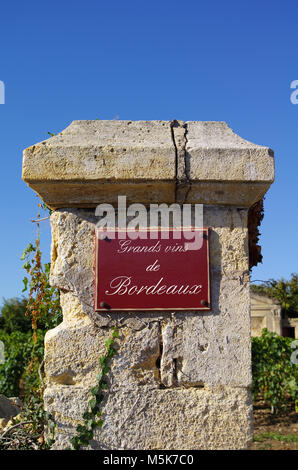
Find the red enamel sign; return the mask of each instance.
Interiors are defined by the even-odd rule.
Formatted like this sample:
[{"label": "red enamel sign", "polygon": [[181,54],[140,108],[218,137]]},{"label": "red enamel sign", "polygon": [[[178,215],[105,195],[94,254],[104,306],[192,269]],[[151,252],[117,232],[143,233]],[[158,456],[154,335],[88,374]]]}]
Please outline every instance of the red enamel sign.
[{"label": "red enamel sign", "polygon": [[194,244],[190,243],[191,230],[181,232],[181,238],[179,239],[176,231],[171,229],[165,234],[164,229],[146,231],[146,239],[131,239],[128,233],[118,230],[115,234],[115,238],[96,239],[96,276],[95,311],[144,310],[211,310],[209,267],[209,232],[207,228],[195,229],[197,237],[200,237],[199,249],[193,249]]}]

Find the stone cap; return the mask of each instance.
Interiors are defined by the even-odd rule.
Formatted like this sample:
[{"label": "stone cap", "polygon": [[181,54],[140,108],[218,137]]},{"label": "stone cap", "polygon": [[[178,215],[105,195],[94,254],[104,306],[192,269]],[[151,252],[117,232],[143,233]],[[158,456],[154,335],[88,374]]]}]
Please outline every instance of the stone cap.
[{"label": "stone cap", "polygon": [[263,197],[274,179],[274,163],[273,152],[267,147],[253,144],[236,135],[225,122],[177,121],[96,121],[74,121],[63,131],[54,137],[30,147],[24,151],[23,164],[23,179],[33,190],[37,192],[47,205],[53,209],[64,207],[93,207],[103,202],[116,204],[118,195],[127,195],[128,202],[151,203],[198,203],[242,206],[248,207]]},{"label": "stone cap", "polygon": [[269,297],[269,295],[257,293],[255,292],[251,289],[250,292],[250,299],[254,301],[259,302],[270,305],[274,305],[279,307],[281,306],[281,302],[275,298]]}]

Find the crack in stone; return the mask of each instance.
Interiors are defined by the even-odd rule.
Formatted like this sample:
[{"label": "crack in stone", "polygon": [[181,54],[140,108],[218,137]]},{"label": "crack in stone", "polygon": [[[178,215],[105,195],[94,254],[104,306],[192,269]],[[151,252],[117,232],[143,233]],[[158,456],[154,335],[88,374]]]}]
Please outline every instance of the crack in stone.
[{"label": "crack in stone", "polygon": [[188,141],[187,134],[188,134],[188,130],[187,123],[185,123],[184,126],[185,130],[184,137],[185,141],[184,154],[184,165],[185,175],[187,180],[188,186],[184,199],[183,204],[186,203],[189,193],[191,190],[192,182],[191,184],[190,171],[190,156],[187,151],[186,149]]},{"label": "crack in stone", "polygon": [[159,323],[159,355],[157,359],[156,360],[156,366],[158,370],[158,374],[160,386],[160,388],[163,388],[162,380],[161,375],[161,363],[163,352],[163,344],[162,331],[162,327],[160,321]]},{"label": "crack in stone", "polygon": [[[190,160],[189,156],[186,151],[186,146],[188,141],[187,136],[188,131],[186,123],[181,121],[176,120],[172,120],[170,124],[172,141],[174,146],[175,152],[175,203],[183,204],[186,203],[188,195],[191,189],[190,172]],[[181,142],[176,142],[175,133],[174,129],[179,127],[184,129],[184,134]],[[181,163],[183,157],[183,175],[179,175],[179,166]]]},{"label": "crack in stone", "polygon": [[177,202],[177,198],[178,182],[178,150],[177,145],[175,139],[174,131],[174,127],[177,123],[177,120],[173,120],[170,122],[171,136],[174,147],[175,153],[175,202]]}]

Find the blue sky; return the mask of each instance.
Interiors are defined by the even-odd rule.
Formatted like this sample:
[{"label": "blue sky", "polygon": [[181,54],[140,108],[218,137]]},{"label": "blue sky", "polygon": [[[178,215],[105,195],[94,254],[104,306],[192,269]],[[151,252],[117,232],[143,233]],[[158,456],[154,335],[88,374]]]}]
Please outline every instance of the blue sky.
[{"label": "blue sky", "polygon": [[[297,0],[279,1],[206,1],[194,0],[108,1],[95,0],[75,1],[12,1],[1,4],[0,19],[0,79],[6,86],[6,103],[0,106],[1,206],[0,244],[1,248],[0,299],[21,295],[23,273],[20,259],[23,249],[35,236],[35,227],[30,221],[37,213],[37,198],[21,179],[22,149],[48,137],[47,132],[59,132],[76,119],[108,119],[151,120],[155,119],[208,120],[226,121],[239,135],[255,143],[270,146],[276,153],[276,181],[267,194],[265,204],[265,217],[261,227],[263,264],[253,269],[252,279],[287,278],[297,270],[297,244],[298,106],[290,102],[290,83],[298,78],[298,4]],[[41,226],[42,244],[46,262],[49,258],[50,230],[48,221]]]}]

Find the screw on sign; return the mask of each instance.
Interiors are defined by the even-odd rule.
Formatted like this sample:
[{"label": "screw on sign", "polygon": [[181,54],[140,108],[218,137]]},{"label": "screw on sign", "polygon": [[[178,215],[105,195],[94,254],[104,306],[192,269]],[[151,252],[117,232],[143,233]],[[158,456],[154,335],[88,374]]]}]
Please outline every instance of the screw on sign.
[{"label": "screw on sign", "polygon": [[187,243],[190,238],[186,231],[181,233],[180,239],[174,229],[167,231],[169,237],[164,237],[163,229],[147,230],[149,237],[132,239],[127,236],[119,229],[114,240],[107,237],[96,239],[96,280],[95,311],[145,310],[211,310],[209,263],[209,228],[194,229],[195,230],[200,231],[203,239],[199,249],[190,250]]}]

